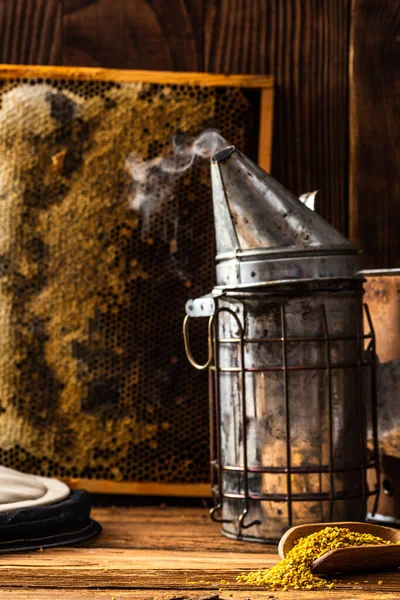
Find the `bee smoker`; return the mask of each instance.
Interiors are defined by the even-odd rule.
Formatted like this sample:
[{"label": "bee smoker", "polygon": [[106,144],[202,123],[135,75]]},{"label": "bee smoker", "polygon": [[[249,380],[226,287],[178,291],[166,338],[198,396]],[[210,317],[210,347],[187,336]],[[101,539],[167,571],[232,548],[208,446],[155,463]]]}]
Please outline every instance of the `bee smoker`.
[{"label": "bee smoker", "polygon": [[[378,494],[378,483],[368,489],[367,470],[374,469],[378,480],[375,375],[375,339],[367,307],[363,307],[363,281],[358,250],[319,216],[233,146],[227,146],[212,157],[211,166],[216,242],[216,286],[210,294],[187,303],[184,330],[185,347],[189,360],[197,369],[209,369],[211,429],[211,477],[215,506],[211,512],[212,520],[222,522],[222,532],[230,538],[276,543],[287,528],[300,523],[365,519],[367,501]],[[189,325],[191,317],[209,317],[209,354],[207,362],[200,366],[190,351]],[[373,451],[367,451],[367,420],[373,433]],[[364,335],[363,326],[364,310],[370,330]]]}]

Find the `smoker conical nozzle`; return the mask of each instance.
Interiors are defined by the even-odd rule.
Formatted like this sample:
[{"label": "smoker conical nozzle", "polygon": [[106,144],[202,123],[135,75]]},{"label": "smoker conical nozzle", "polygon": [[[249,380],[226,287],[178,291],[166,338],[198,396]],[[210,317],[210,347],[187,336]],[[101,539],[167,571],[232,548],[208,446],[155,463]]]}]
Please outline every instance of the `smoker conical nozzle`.
[{"label": "smoker conical nozzle", "polygon": [[227,146],[212,156],[211,167],[217,254],[217,276],[219,284],[258,284],[279,279],[292,279],[353,276],[361,268],[357,248],[316,213],[308,208],[289,191],[233,146]]}]

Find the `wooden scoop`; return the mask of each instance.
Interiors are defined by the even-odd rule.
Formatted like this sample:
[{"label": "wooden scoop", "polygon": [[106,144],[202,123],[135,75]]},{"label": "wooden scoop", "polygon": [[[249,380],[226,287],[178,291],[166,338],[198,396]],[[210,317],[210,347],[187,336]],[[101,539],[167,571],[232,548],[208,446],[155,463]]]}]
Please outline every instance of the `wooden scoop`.
[{"label": "wooden scoop", "polygon": [[400,567],[400,545],[396,545],[400,538],[400,530],[392,528],[359,522],[342,522],[340,523],[327,523],[309,524],[293,527],[282,536],[278,548],[280,557],[283,558],[292,549],[295,540],[304,537],[328,527],[336,527],[347,528],[354,532],[372,534],[392,543],[389,545],[378,545],[358,546],[330,550],[312,562],[311,569],[314,574],[325,574],[388,570]]}]

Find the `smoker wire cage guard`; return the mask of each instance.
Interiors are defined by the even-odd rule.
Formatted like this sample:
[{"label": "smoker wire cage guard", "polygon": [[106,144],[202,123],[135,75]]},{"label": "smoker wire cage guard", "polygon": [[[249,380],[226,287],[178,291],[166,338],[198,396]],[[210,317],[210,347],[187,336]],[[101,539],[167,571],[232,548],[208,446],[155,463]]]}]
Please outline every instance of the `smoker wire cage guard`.
[{"label": "smoker wire cage guard", "polygon": [[[379,470],[377,437],[375,336],[367,305],[362,304],[363,286],[358,251],[353,245],[232,145],[215,154],[211,162],[215,227],[218,234],[216,264],[217,285],[210,294],[187,302],[184,335],[186,352],[191,364],[200,370],[209,369],[211,432],[211,472],[216,505],[211,512],[212,519],[222,523],[224,535],[250,541],[277,542],[287,528],[301,523],[364,520],[368,499],[374,498],[374,513],[379,492]],[[192,318],[209,316],[209,355],[206,363],[199,366],[191,353],[189,327]],[[377,480],[368,488],[367,475],[373,469]],[[372,451],[367,449],[367,434],[372,436]],[[368,327],[367,333],[363,329],[364,312]]]},{"label": "smoker wire cage guard", "polygon": [[138,214],[126,207],[132,179],[123,166],[127,155],[134,150],[145,160],[170,151],[172,137],[179,131],[193,136],[213,125],[247,151],[259,152],[267,163],[271,144],[272,78],[268,77],[22,66],[0,67],[0,173],[1,187],[0,222],[0,310],[2,325],[0,364],[0,463],[19,470],[60,477],[74,487],[81,486],[95,492],[206,495],[209,489],[207,384],[187,365],[181,335],[181,308],[190,295],[213,283],[213,232],[211,211],[208,163],[199,161],[174,187],[174,194],[154,214],[145,237]]},{"label": "smoker wire cage guard", "polygon": [[[185,336],[190,363],[199,370],[209,369],[211,435],[210,441],[212,493],[217,502],[211,513],[212,520],[222,523],[224,535],[238,539],[276,543],[287,528],[308,522],[351,520],[359,521],[365,518],[367,501],[372,500],[372,515],[375,511],[379,490],[378,484],[369,491],[367,481],[368,471],[375,471],[374,481],[379,482],[379,462],[374,457],[378,456],[375,381],[375,337],[368,306],[364,305],[365,316],[369,325],[369,333],[363,334],[360,317],[354,312],[353,331],[349,334],[330,334],[326,306],[321,304],[319,318],[323,334],[312,337],[289,336],[287,324],[287,310],[284,303],[276,305],[280,328],[278,337],[252,337],[245,333],[249,328],[246,318],[246,299],[254,298],[254,293],[247,292],[240,298],[228,294],[215,300],[215,311],[209,322],[209,359],[205,365],[199,365],[192,356],[189,339],[189,316],[185,321]],[[325,379],[327,419],[319,443],[326,446],[324,452],[328,460],[315,464],[292,464],[291,456],[297,451],[306,456],[306,450],[300,446],[291,448],[291,426],[298,415],[292,404],[291,396],[293,389],[289,382],[290,376],[302,371],[308,373],[318,373],[319,385]],[[252,392],[248,403],[246,390],[248,385],[253,390],[258,386],[253,380],[264,373],[281,378],[283,389],[284,424],[282,430],[283,443],[280,449],[284,464],[280,466],[269,465],[269,448],[265,440],[264,456],[254,431],[249,433],[257,418],[257,400]],[[340,378],[348,370],[357,372],[353,414],[362,423],[359,440],[348,444],[347,449],[356,450],[356,466],[352,461],[355,456],[342,457],[342,464],[335,458],[334,443],[334,413],[335,407],[332,377]],[[240,388],[232,413],[234,433],[231,440],[221,439],[221,400],[219,390],[221,377],[235,380]],[[247,366],[250,346],[265,347],[267,353],[272,348],[282,356],[272,365]],[[371,405],[367,407],[371,422],[373,452],[367,450],[367,423],[363,421],[365,410],[361,370],[367,370],[371,391]],[[307,347],[323,355],[326,359],[319,364],[289,363],[288,350],[297,347],[303,357],[307,355]],[[221,346],[237,346],[237,365],[221,366],[219,359]],[[335,363],[332,349],[337,344],[353,345],[347,360]],[[230,321],[236,335],[220,337],[220,318],[225,316],[225,325]],[[271,484],[278,489],[274,492],[267,491]],[[307,403],[307,391],[302,389],[306,396],[299,401]],[[262,519],[266,519],[269,533],[265,535],[266,528]],[[266,410],[261,399],[258,408]],[[312,461],[312,446],[307,451]],[[240,319],[243,315],[246,323],[244,328]],[[340,505],[344,501],[347,505],[346,511]],[[269,528],[275,518],[276,526]],[[352,482],[356,483],[355,489],[351,490]],[[277,458],[275,449],[271,458]],[[298,491],[305,486],[308,491]],[[349,517],[348,505],[352,504]],[[307,417],[313,418],[310,410]]]}]

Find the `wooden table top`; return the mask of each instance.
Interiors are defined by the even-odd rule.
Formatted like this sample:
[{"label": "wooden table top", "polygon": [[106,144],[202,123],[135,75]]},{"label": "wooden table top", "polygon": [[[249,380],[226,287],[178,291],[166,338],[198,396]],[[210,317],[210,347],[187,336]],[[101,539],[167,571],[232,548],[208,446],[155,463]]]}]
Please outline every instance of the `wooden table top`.
[{"label": "wooden table top", "polygon": [[[254,600],[323,599],[344,600],[361,599],[386,600],[400,597],[400,571],[339,578],[336,589],[324,591],[270,591],[234,582],[242,571],[271,567],[279,560],[275,547],[233,541],[225,538],[220,534],[219,526],[210,521],[207,509],[156,507],[96,508],[92,514],[103,526],[103,534],[88,546],[45,550],[41,552],[0,556],[0,598],[8,600],[87,599],[100,600],[126,600],[130,598],[137,600]],[[229,581],[230,585],[221,585],[221,580]],[[377,586],[380,579],[384,585]],[[348,583],[357,580],[360,584]]]}]

